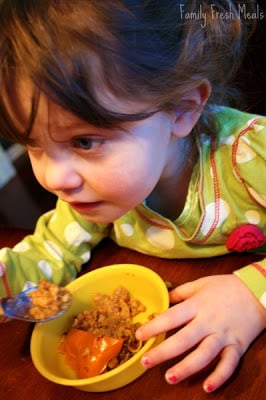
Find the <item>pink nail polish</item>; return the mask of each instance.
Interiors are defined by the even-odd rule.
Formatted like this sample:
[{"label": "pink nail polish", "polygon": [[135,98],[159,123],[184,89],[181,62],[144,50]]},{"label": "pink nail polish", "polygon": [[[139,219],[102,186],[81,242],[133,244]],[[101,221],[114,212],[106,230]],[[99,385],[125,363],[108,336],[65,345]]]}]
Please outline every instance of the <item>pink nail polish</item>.
[{"label": "pink nail polish", "polygon": [[174,384],[178,382],[178,379],[176,375],[170,374],[167,378],[168,382]]},{"label": "pink nail polish", "polygon": [[147,368],[151,366],[151,364],[149,358],[145,356],[142,357],[142,362],[143,366],[145,366]]},{"label": "pink nail polish", "polygon": [[207,384],[204,386],[204,390],[209,393],[214,391],[215,389],[214,385],[211,384]]}]

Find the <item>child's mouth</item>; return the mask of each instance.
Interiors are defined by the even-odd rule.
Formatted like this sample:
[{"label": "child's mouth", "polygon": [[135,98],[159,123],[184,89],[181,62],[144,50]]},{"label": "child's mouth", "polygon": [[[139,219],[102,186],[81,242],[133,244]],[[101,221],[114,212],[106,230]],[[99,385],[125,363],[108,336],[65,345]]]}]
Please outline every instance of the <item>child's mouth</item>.
[{"label": "child's mouth", "polygon": [[90,202],[86,203],[78,202],[69,203],[72,208],[81,213],[84,213],[93,211],[100,206],[103,202],[101,201],[98,201],[94,202]]}]

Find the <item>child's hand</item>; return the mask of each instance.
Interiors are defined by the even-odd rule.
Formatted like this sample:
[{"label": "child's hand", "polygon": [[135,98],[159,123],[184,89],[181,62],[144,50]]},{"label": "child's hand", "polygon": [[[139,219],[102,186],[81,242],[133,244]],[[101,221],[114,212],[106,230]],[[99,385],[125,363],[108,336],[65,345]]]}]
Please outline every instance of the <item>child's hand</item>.
[{"label": "child's hand", "polygon": [[266,311],[240,279],[233,275],[222,275],[203,278],[180,286],[171,291],[170,296],[171,303],[180,303],[173,306],[168,310],[139,328],[136,335],[139,340],[145,340],[160,333],[168,331],[174,328],[182,328],[159,345],[145,354],[142,360],[144,366],[152,367],[164,361],[175,357],[193,348],[190,353],[166,372],[166,380],[170,383],[178,383],[206,366],[219,355],[219,361],[215,369],[204,382],[204,390],[210,392],[218,388],[231,376],[243,355],[251,343],[266,326]]}]

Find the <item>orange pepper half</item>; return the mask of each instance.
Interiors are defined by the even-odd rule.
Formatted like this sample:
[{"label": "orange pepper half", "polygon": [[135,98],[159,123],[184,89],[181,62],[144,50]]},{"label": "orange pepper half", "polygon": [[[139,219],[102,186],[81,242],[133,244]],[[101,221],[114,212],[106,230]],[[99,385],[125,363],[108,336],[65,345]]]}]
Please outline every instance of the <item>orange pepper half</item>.
[{"label": "orange pepper half", "polygon": [[76,371],[79,378],[83,378],[92,377],[101,374],[106,369],[108,362],[117,356],[121,350],[123,343],[123,339],[118,339],[105,336],[98,336],[89,332],[74,328],[71,328],[65,336],[64,339],[60,345],[59,350],[61,353],[65,354],[66,362]]}]

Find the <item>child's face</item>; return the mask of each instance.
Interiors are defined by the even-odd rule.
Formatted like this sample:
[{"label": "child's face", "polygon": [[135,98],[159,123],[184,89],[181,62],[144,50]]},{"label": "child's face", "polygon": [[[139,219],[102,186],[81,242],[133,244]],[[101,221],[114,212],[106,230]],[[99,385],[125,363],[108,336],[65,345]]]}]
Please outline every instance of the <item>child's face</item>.
[{"label": "child's face", "polygon": [[[142,121],[125,123],[121,128],[109,129],[92,126],[54,103],[48,102],[47,98],[41,95],[37,114],[31,136],[32,144],[27,147],[35,176],[42,186],[70,205],[87,219],[93,222],[106,223],[113,221],[144,200],[154,189],[168,168],[169,155],[172,151],[171,143],[172,135],[171,131],[172,117],[168,114],[159,112]],[[115,103],[111,104],[121,112],[128,112],[131,105]]]}]

